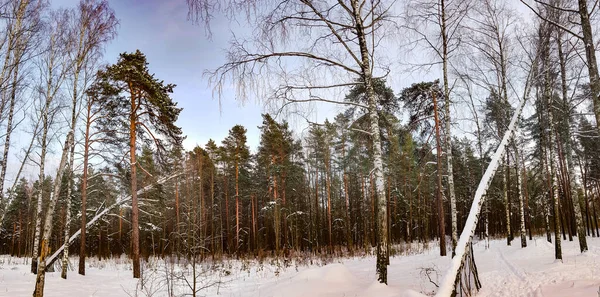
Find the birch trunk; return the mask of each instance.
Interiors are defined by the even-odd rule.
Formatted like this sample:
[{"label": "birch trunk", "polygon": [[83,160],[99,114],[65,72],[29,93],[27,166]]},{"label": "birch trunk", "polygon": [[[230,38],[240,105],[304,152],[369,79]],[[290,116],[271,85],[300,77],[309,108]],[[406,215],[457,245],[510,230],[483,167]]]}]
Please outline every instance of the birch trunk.
[{"label": "birch trunk", "polygon": [[62,179],[65,169],[69,151],[73,145],[73,133],[70,131],[64,145],[61,159],[55,180],[53,191],[50,198],[51,198],[46,215],[44,226],[44,231],[41,243],[39,266],[37,270],[37,275],[34,293],[33,294],[34,297],[43,297],[44,289],[47,257],[50,249],[50,238],[52,234],[53,218],[56,203],[60,194],[61,184]]},{"label": "birch trunk", "polygon": [[[11,87],[9,109],[4,146],[3,155],[0,167],[0,198],[3,198],[4,194],[4,184],[6,175],[7,163],[10,146],[10,139],[13,129],[14,108],[15,108],[17,84],[18,83],[19,67],[23,53],[22,44],[23,42],[27,42],[22,35],[21,28],[26,9],[28,5],[29,0],[24,0],[20,2],[16,15],[14,27],[9,26],[8,31],[8,48],[5,54],[5,59],[2,71],[0,75],[0,86],[4,86],[5,78],[12,75],[13,79]],[[4,106],[1,107],[0,112],[4,112]],[[4,221],[0,220],[0,224]]]},{"label": "birch trunk", "polygon": [[[42,216],[43,188],[43,182],[45,178],[45,161],[47,150],[47,142],[49,126],[49,110],[51,101],[51,97],[46,99],[42,115],[42,134],[40,142],[41,149],[40,156],[39,181],[40,185],[37,198],[36,217],[34,236],[34,241],[31,266],[31,273],[36,274],[37,272],[38,258],[40,239]],[[51,79],[48,85],[48,90],[50,89]]]},{"label": "birch trunk", "polygon": [[[101,218],[108,214],[111,210],[124,204],[131,201],[132,197],[131,195],[123,197],[119,198],[116,202],[109,206],[105,208],[92,217],[93,218],[86,223],[86,228],[90,228],[92,226]],[[137,195],[141,195],[153,189],[156,185],[160,185],[164,184],[174,178],[184,174],[181,172],[169,176],[163,177],[153,184],[144,187],[138,190]],[[52,264],[64,250],[65,245],[61,245],[47,260],[48,266],[52,265]],[[79,229],[70,236],[69,241],[69,245],[78,237],[82,234],[82,229]]]},{"label": "birch trunk", "polygon": [[376,268],[379,282],[387,284],[387,267],[389,264],[389,247],[386,200],[383,172],[383,154],[381,145],[379,119],[377,104],[377,100],[373,85],[372,69],[369,51],[366,39],[366,34],[361,13],[360,5],[357,0],[352,0],[351,4],[354,16],[356,33],[360,50],[362,76],[365,86],[370,124],[370,131],[372,139],[373,149],[373,174],[375,181],[375,189],[378,209],[377,222],[378,227],[377,232],[377,263]]},{"label": "birch trunk", "polygon": [[523,181],[522,172],[520,164],[520,155],[519,150],[513,139],[513,148],[515,152],[515,162],[516,168],[517,182],[519,201],[520,230],[521,243],[521,247],[523,248],[527,247],[527,243],[525,223],[525,207],[523,194]]},{"label": "birch trunk", "polygon": [[444,110],[445,114],[445,136],[446,152],[448,189],[450,200],[451,224],[452,252],[452,256],[454,256],[457,242],[457,217],[456,198],[454,186],[453,169],[452,158],[453,160],[452,149],[451,125],[450,108],[450,93],[448,85],[448,38],[446,24],[446,11],[445,0],[441,0],[440,6],[441,14],[442,55],[444,92],[445,102]]},{"label": "birch trunk", "polygon": [[450,267],[439,287],[436,296],[441,297],[451,296],[455,290],[455,286],[458,275],[465,262],[466,256],[476,228],[478,219],[484,200],[484,195],[488,188],[494,175],[498,168],[502,157],[506,150],[509,140],[513,134],[520,115],[529,96],[530,87],[529,82],[530,77],[528,77],[523,98],[520,103],[515,112],[508,127],[508,130],[503,137],[501,142],[494,154],[491,161],[484,174],[477,188],[473,202],[465,226],[457,244],[456,255],[452,258]]},{"label": "birch trunk", "polygon": [[[502,170],[503,186],[503,196],[505,208],[505,220],[507,236],[507,245],[510,246],[511,244],[511,231],[510,210],[508,191],[507,182],[507,177],[506,170]],[[506,165],[505,163],[503,167],[508,168],[508,167],[507,163]]]},{"label": "birch trunk", "polygon": [[[64,243],[65,247],[63,255],[63,259],[61,277],[67,279],[69,242],[68,241],[70,234],[71,206],[71,198],[74,174],[73,172],[74,168],[75,146],[71,145],[67,173],[68,178],[66,202],[64,237]],[[71,121],[71,133],[75,136],[77,119],[77,108],[78,98],[77,85],[79,73],[79,67],[77,67],[74,77],[72,108]]]}]

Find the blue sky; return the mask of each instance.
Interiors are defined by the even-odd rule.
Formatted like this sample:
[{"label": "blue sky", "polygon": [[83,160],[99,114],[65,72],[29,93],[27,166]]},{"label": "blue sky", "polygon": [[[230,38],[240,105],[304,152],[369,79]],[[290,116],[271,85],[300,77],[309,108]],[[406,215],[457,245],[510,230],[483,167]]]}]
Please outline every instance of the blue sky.
[{"label": "blue sky", "polygon": [[[228,44],[231,30],[240,30],[223,18],[216,18],[212,24],[213,36],[208,40],[203,26],[195,25],[187,20],[187,8],[185,0],[118,0],[109,2],[119,20],[118,36],[107,46],[104,59],[108,63],[116,63],[119,53],[140,50],[147,55],[150,69],[158,78],[177,85],[172,96],[179,106],[183,108],[178,121],[187,137],[184,143],[185,149],[191,149],[197,144],[203,146],[211,138],[219,142],[227,135],[229,129],[238,123],[248,128],[248,141],[251,148],[258,146],[259,135],[257,126],[261,124],[262,107],[252,101],[242,105],[233,92],[224,91],[220,108],[218,98],[212,96],[212,91],[203,75],[204,70],[216,68],[225,62],[224,51]],[[54,0],[52,6],[75,7],[80,0]]]}]

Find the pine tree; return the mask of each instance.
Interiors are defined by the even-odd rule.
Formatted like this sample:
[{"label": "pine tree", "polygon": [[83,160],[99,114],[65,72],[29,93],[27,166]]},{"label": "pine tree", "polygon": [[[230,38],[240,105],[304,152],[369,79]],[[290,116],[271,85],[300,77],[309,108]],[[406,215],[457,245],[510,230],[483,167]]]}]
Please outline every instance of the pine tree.
[{"label": "pine tree", "polygon": [[158,155],[164,155],[169,145],[179,146],[182,140],[181,129],[174,124],[181,110],[170,97],[175,85],[171,84],[166,84],[149,72],[148,63],[145,55],[139,51],[132,53],[121,53],[117,63],[99,71],[96,84],[103,99],[103,108],[114,111],[114,116],[107,125],[118,128],[129,135],[130,176],[132,201],[132,242],[133,274],[134,278],[140,278],[140,265],[139,212],[137,192],[137,169],[139,165],[136,160],[136,156],[139,142],[150,143],[156,146]]},{"label": "pine tree", "polygon": [[[240,240],[240,199],[242,195],[240,192],[240,177],[245,181],[247,180],[247,172],[249,164],[250,154],[249,149],[246,143],[246,130],[242,125],[237,125],[229,130],[229,134],[223,141],[224,152],[227,156],[227,159],[233,163],[233,167],[235,179],[235,190],[236,236],[235,252],[239,252],[239,248],[242,243]],[[243,193],[247,191],[247,189],[242,189]]]}]

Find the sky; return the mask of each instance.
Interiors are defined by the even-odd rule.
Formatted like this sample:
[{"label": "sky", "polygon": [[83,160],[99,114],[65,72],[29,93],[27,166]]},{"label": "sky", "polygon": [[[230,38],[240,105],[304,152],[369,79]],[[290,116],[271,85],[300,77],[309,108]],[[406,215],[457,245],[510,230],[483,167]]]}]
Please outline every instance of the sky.
[{"label": "sky", "polygon": [[[188,8],[185,0],[109,0],[109,4],[114,10],[119,23],[116,38],[106,46],[104,61],[108,64],[116,63],[120,52],[133,52],[138,49],[147,56],[150,71],[155,73],[156,77],[168,83],[177,84],[172,97],[183,109],[177,122],[186,137],[184,147],[189,150],[197,145],[204,146],[210,138],[219,143],[226,137],[230,128],[238,124],[247,128],[248,145],[252,151],[256,151],[260,136],[258,128],[262,121],[261,114],[268,111],[256,99],[236,98],[231,86],[226,87],[220,99],[213,95],[213,91],[203,73],[208,70],[213,70],[226,62],[225,55],[232,33],[239,35],[251,32],[243,24],[232,22],[226,18],[216,15],[211,24],[212,34],[209,38],[203,25],[194,24],[187,19]],[[408,72],[396,64],[388,82],[395,93],[415,82],[431,80],[441,77],[439,69],[432,69],[428,71]],[[327,117],[331,119],[341,109],[331,104],[312,106],[311,121],[321,122]],[[48,157],[47,174],[54,172],[60,158],[60,143],[56,142],[55,147]],[[289,121],[292,129],[300,136],[308,124],[303,118],[279,117]],[[74,8],[80,0],[51,0],[52,8]],[[400,58],[400,53],[396,54],[398,59],[408,58],[413,60],[428,59],[421,51],[413,51]],[[19,148],[15,146],[13,157],[8,161],[12,164],[8,174],[8,180],[18,165]],[[23,176],[29,179],[35,179],[36,173],[35,165],[31,163],[30,170]],[[15,135],[15,144],[30,140],[29,135]],[[468,111],[453,110],[457,118],[465,117]],[[518,3],[512,7],[519,7],[520,13],[524,12],[522,5]],[[391,52],[399,52],[395,46],[390,46]],[[519,0],[507,0],[515,3]]]},{"label": "sky", "polygon": [[[227,136],[229,129],[238,123],[248,128],[248,143],[251,148],[258,146],[258,127],[261,123],[262,106],[253,101],[242,104],[240,100],[236,100],[234,93],[226,90],[220,100],[213,93],[208,81],[202,74],[207,70],[214,69],[225,62],[225,48],[227,47],[231,30],[239,29],[222,17],[215,19],[211,26],[213,33],[211,38],[206,37],[204,26],[196,25],[187,20],[187,8],[185,0],[112,0],[108,2],[114,10],[119,22],[118,35],[106,48],[104,58],[107,63],[116,63],[119,53],[135,51],[137,48],[147,56],[150,71],[167,83],[177,84],[172,97],[183,109],[177,122],[187,136],[183,146],[188,150],[198,145],[204,146],[212,137],[218,143]],[[80,0],[53,0],[53,7],[75,7]]]},{"label": "sky", "polygon": [[[118,36],[106,47],[105,58],[106,63],[115,63],[121,52],[132,52],[138,49],[146,54],[150,69],[158,78],[177,85],[172,97],[183,109],[177,122],[187,136],[183,147],[190,149],[197,145],[203,146],[211,138],[220,143],[227,135],[230,128],[237,124],[245,126],[248,130],[248,143],[251,149],[255,151],[259,141],[259,133],[258,126],[262,123],[261,112],[270,111],[263,108],[262,103],[242,98],[236,98],[231,86],[226,88],[220,99],[215,96],[212,89],[203,73],[221,66],[225,61],[225,52],[233,31],[239,35],[249,32],[244,26],[217,15],[211,23],[212,36],[208,38],[204,25],[194,24],[187,19],[188,8],[185,0],[109,0],[109,4],[114,10],[119,21]],[[397,92],[413,82],[437,78],[439,70],[427,73],[403,73],[387,83]],[[316,107],[312,120],[322,121],[325,117],[333,117],[339,108],[321,105]],[[80,0],[53,0],[51,4],[55,7],[75,7]],[[307,125],[303,119],[290,119],[292,128],[300,131]]]}]

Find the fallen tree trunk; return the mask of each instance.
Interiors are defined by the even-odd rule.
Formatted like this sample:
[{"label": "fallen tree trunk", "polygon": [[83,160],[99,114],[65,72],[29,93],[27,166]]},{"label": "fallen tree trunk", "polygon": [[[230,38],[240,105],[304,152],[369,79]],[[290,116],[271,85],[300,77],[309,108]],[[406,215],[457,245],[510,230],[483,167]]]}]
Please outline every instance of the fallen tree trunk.
[{"label": "fallen tree trunk", "polygon": [[[463,267],[468,254],[469,249],[477,224],[479,215],[485,198],[485,194],[498,168],[509,141],[513,136],[516,126],[530,93],[530,89],[531,71],[528,76],[523,98],[514,113],[508,128],[499,146],[495,152],[477,188],[471,208],[466,222],[457,244],[455,256],[452,258],[450,267],[440,285],[436,295],[438,297],[448,297],[453,296],[457,283],[459,273]],[[470,280],[463,280],[468,282]]]},{"label": "fallen tree trunk", "polygon": [[[90,227],[98,220],[102,217],[107,214],[113,209],[131,200],[131,195],[119,198],[116,202],[102,210],[102,211],[98,213],[86,224],[86,228]],[[157,185],[163,184],[172,179],[182,174],[181,172],[170,176],[164,177],[160,179],[155,183],[147,186],[138,190],[136,194],[141,195],[150,190]],[[54,262],[58,259],[58,257],[63,251],[66,245],[64,244],[59,248],[47,259],[48,267],[52,266]],[[72,243],[81,233],[81,229],[72,234],[68,241],[68,244]]]}]

